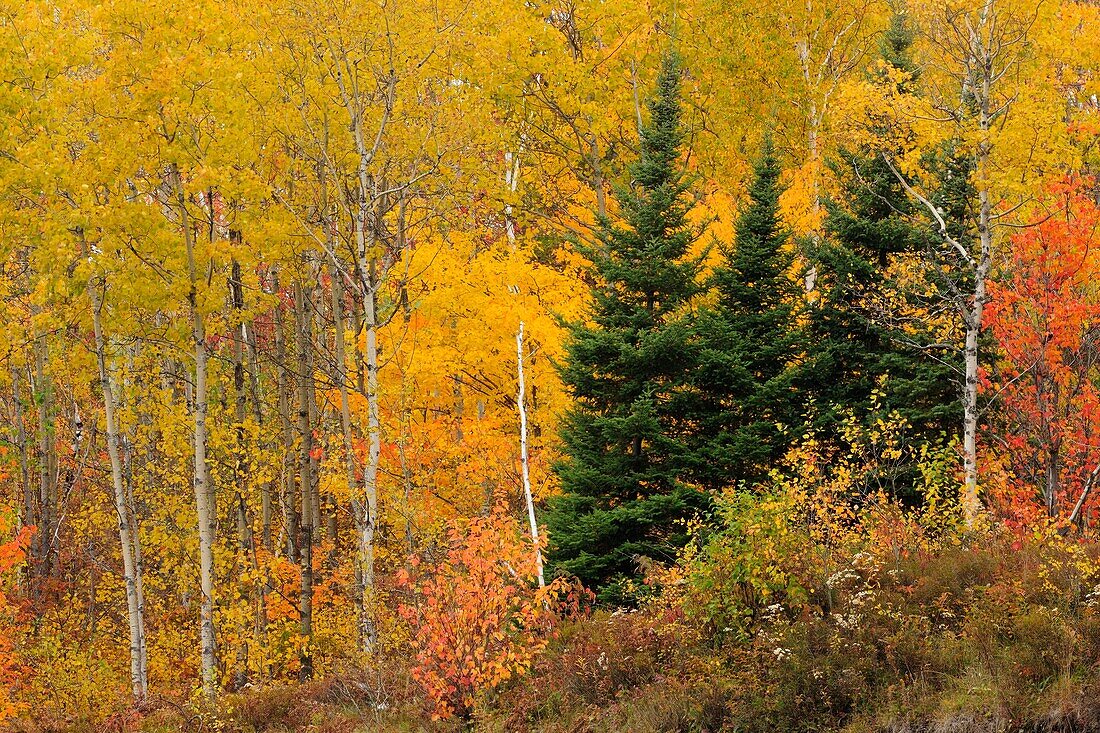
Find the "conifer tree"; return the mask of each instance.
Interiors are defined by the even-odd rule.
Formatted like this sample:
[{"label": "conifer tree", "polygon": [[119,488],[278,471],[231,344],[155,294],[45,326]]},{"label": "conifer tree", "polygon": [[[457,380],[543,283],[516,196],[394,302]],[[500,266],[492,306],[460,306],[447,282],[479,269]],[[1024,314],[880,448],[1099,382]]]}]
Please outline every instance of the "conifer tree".
[{"label": "conifer tree", "polygon": [[599,245],[586,251],[593,264],[593,305],[587,321],[571,325],[561,376],[575,398],[575,405],[565,418],[561,432],[565,457],[557,468],[563,494],[552,503],[547,518],[551,538],[550,561],[556,572],[573,574],[598,591],[603,602],[629,602],[628,582],[642,557],[670,561],[687,537],[682,521],[705,505],[705,494],[678,481],[676,460],[682,454],[691,330],[687,314],[690,299],[698,293],[699,260],[688,255],[697,233],[687,220],[689,180],[682,169],[681,148],[683,137],[679,84],[680,70],[676,55],[667,56],[648,107],[652,118],[641,130],[640,157],[630,168],[631,184],[615,191],[623,223],[600,220]]},{"label": "conifer tree", "polygon": [[[950,367],[929,348],[928,335],[898,319],[899,299],[924,297],[906,290],[893,273],[900,258],[920,258],[928,246],[928,229],[920,225],[922,215],[884,157],[896,158],[904,142],[886,120],[872,123],[872,135],[882,142],[863,151],[841,150],[832,165],[842,193],[826,203],[826,235],[815,252],[818,290],[810,307],[807,332],[809,349],[800,384],[812,402],[811,428],[826,434],[835,428],[847,409],[867,418],[874,400],[883,409],[899,413],[909,424],[909,439],[920,443],[935,439],[957,421],[957,382]],[[895,94],[908,94],[917,77],[909,53],[913,37],[901,15],[896,15],[881,45],[882,62],[871,80]],[[906,486],[893,485],[902,494],[909,492]]]},{"label": "conifer tree", "polygon": [[794,321],[801,288],[792,277],[793,251],[788,245],[789,233],[780,223],[778,208],[781,170],[769,136],[757,163],[749,189],[749,204],[738,219],[733,247],[723,247],[724,263],[715,269],[709,283],[719,296],[714,306],[700,313],[697,324],[699,351],[693,378],[698,432],[685,459],[685,473],[695,482],[711,491],[743,484],[750,486],[763,479],[790,446],[790,428],[797,428],[803,412],[792,390],[793,364],[803,346]]}]

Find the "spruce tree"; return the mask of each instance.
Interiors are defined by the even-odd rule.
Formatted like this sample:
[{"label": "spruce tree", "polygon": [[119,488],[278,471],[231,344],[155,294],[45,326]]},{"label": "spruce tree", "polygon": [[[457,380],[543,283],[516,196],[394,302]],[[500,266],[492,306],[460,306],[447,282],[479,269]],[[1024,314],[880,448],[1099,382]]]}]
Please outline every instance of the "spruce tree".
[{"label": "spruce tree", "polygon": [[[926,335],[898,318],[899,305],[920,305],[893,275],[900,258],[920,259],[927,249],[929,230],[920,223],[923,217],[884,157],[897,159],[902,143],[884,123],[872,132],[884,143],[860,152],[841,150],[832,165],[841,194],[826,203],[826,233],[813,255],[818,274],[817,289],[809,310],[807,333],[810,350],[799,382],[814,404],[810,428],[826,435],[833,432],[848,410],[873,420],[869,413],[877,391],[880,408],[900,413],[911,425],[908,438],[915,443],[932,441],[957,422],[958,405],[957,386],[951,369],[929,352]],[[913,39],[901,16],[896,16],[881,45],[883,63],[874,82],[894,86],[894,93],[908,94],[916,76],[908,51]],[[902,472],[893,488],[903,496],[910,493]]]},{"label": "spruce tree", "polygon": [[769,136],[755,168],[749,190],[749,203],[738,219],[733,247],[722,247],[723,263],[714,270],[708,283],[718,296],[713,306],[700,313],[697,323],[698,355],[693,374],[697,432],[684,462],[686,476],[709,490],[755,484],[764,479],[790,447],[791,429],[798,431],[802,417],[801,405],[792,393],[793,364],[803,346],[795,322],[795,308],[800,299],[800,287],[792,277],[793,251],[788,244],[789,234],[781,224],[778,209],[781,171]]},{"label": "spruce tree", "polygon": [[685,519],[706,505],[704,494],[679,482],[675,460],[682,452],[691,327],[686,315],[690,299],[698,293],[699,261],[688,254],[697,233],[687,220],[689,183],[681,164],[682,129],[679,85],[680,69],[675,55],[669,55],[663,63],[654,97],[648,103],[651,120],[642,128],[639,159],[630,167],[631,184],[615,189],[623,223],[600,221],[599,246],[585,251],[592,262],[592,309],[586,322],[571,324],[561,376],[576,401],[561,428],[564,458],[557,467],[563,493],[552,502],[546,517],[551,539],[549,562],[556,572],[576,575],[607,603],[630,602],[627,581],[636,574],[640,557],[671,560],[686,541]]}]

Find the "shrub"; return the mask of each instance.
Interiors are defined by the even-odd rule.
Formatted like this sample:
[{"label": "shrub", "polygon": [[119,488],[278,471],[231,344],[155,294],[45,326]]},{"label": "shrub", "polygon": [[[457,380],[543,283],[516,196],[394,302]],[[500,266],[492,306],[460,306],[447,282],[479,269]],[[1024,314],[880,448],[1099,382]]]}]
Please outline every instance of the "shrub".
[{"label": "shrub", "polygon": [[545,645],[551,619],[549,590],[533,587],[536,573],[535,548],[502,506],[491,514],[451,528],[446,559],[430,571],[420,565],[420,578],[405,577],[402,582],[415,588],[418,603],[402,605],[400,612],[412,626],[418,646],[413,674],[434,703],[436,717],[470,717],[479,696],[529,669],[533,659]]}]

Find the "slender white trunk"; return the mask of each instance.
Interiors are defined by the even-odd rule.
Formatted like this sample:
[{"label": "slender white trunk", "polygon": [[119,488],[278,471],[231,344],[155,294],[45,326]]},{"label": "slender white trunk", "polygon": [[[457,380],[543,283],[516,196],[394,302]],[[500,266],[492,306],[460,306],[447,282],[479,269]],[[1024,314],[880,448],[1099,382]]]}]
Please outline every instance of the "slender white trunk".
[{"label": "slender white trunk", "polygon": [[[964,361],[964,414],[963,419],[964,485],[963,502],[964,518],[968,525],[973,525],[981,509],[979,494],[979,467],[977,441],[979,422],[978,394],[979,360],[979,343],[983,321],[984,306],[987,299],[987,288],[992,259],[991,212],[988,189],[985,185],[979,184],[979,254],[975,263],[973,299],[964,316],[965,328]],[[979,172],[985,168],[987,156],[983,151],[979,159]]]},{"label": "slender white trunk", "polygon": [[[291,378],[286,345],[285,327],[282,308],[277,305],[274,310],[274,340],[276,359],[276,386],[282,441],[281,450],[279,503],[284,519],[276,545],[283,547],[287,556],[296,561],[298,553],[297,546],[297,512],[294,494],[294,473],[292,460],[293,444],[293,432],[289,394]],[[273,277],[273,291],[278,294],[280,287],[277,272]]]},{"label": "slender white trunk", "polygon": [[33,538],[32,545],[36,571],[42,576],[48,577],[52,574],[55,548],[57,507],[56,500],[57,458],[54,442],[53,392],[51,376],[47,369],[48,346],[45,334],[37,334],[35,341],[35,364],[32,390],[38,402],[39,477],[39,527]]},{"label": "slender white trunk", "polygon": [[[520,155],[505,151],[505,183],[510,193],[514,194],[517,189],[520,167]],[[514,247],[516,240],[516,229],[513,205],[509,202],[505,207],[505,227],[507,239],[510,245]]]},{"label": "slender white trunk", "polygon": [[135,587],[138,612],[137,621],[142,642],[140,649],[141,655],[140,661],[143,679],[147,682],[148,674],[148,646],[144,623],[144,588],[143,583],[144,571],[143,556],[138,523],[135,510],[136,504],[133,494],[131,477],[128,471],[130,466],[129,443],[122,437],[124,459],[123,464],[126,469],[127,505],[131,544],[133,548],[133,553],[135,573]]},{"label": "slender white trunk", "polygon": [[[354,225],[359,285],[363,313],[365,337],[365,367],[366,375],[365,394],[368,410],[368,454],[362,480],[363,496],[358,508],[358,530],[361,592],[359,625],[363,651],[369,654],[373,652],[377,634],[374,619],[374,574],[375,554],[374,541],[377,517],[377,478],[380,454],[380,431],[378,387],[377,310],[378,264],[368,244],[368,222],[374,192],[369,168],[374,152],[368,148],[363,132],[362,111],[349,105],[359,162],[357,167],[358,199]],[[392,99],[392,80],[388,99]]]},{"label": "slender white trunk", "polygon": [[146,697],[148,688],[145,662],[146,658],[140,572],[140,567],[135,556],[135,539],[132,535],[136,528],[132,526],[131,514],[125,487],[120,449],[120,441],[113,392],[105,353],[106,349],[101,317],[102,301],[94,283],[90,283],[88,288],[92,303],[94,337],[99,376],[104,402],[107,444],[123,566],[123,575],[126,593],[130,648],[131,683],[134,699],[140,701]]},{"label": "slender white trunk", "polygon": [[[996,220],[992,196],[990,174],[992,148],[991,133],[994,122],[1000,125],[1012,102],[1008,101],[994,112],[993,88],[1014,62],[1009,49],[1027,43],[1027,31],[1004,26],[996,19],[995,0],[985,0],[976,22],[968,15],[947,17],[944,29],[948,44],[963,42],[966,47],[958,49],[960,58],[966,59],[961,69],[962,105],[968,118],[973,109],[979,133],[973,160],[978,206],[976,221],[978,240],[976,251],[953,236],[941,210],[911,187],[886,156],[885,160],[905,190],[922,204],[936,222],[945,243],[958,255],[973,278],[973,289],[969,293],[955,292],[952,303],[957,310],[964,325],[963,460],[964,476],[961,500],[965,523],[972,527],[981,512],[979,455],[977,443],[980,413],[978,404],[979,350],[985,304],[988,298],[988,283],[992,267],[993,230]],[[961,124],[963,118],[956,116],[956,122]],[[961,114],[950,110],[943,110],[954,115]]]},{"label": "slender white trunk", "polygon": [[976,516],[978,488],[978,472],[976,438],[978,421],[977,404],[978,364],[978,349],[979,327],[973,325],[973,314],[967,318],[964,353],[965,377],[963,405],[964,409],[963,422],[964,484],[963,506],[966,523],[971,524]]},{"label": "slender white trunk", "polygon": [[361,510],[360,530],[359,534],[361,563],[362,603],[361,630],[364,650],[369,653],[373,651],[376,641],[376,632],[373,610],[375,552],[374,543],[377,515],[377,478],[380,454],[380,432],[378,379],[377,319],[374,287],[364,282],[364,316],[366,336],[365,356],[366,368],[366,395],[368,406],[368,458],[364,469],[363,486],[364,501]]},{"label": "slender white trunk", "polygon": [[207,433],[207,364],[208,358],[203,317],[197,303],[198,272],[196,268],[194,234],[192,230],[179,170],[174,164],[171,170],[180,224],[183,230],[190,283],[188,300],[192,324],[192,336],[194,353],[193,432],[193,484],[196,502],[199,545],[201,602],[200,607],[200,646],[201,662],[200,671],[203,693],[207,699],[215,698],[217,691],[217,664],[214,622],[214,566],[213,549],[216,527],[216,514],[212,489],[209,482],[206,455]]},{"label": "slender white trunk", "polygon": [[194,419],[194,491],[196,496],[200,551],[200,582],[202,597],[200,612],[201,667],[203,690],[208,698],[215,698],[217,683],[217,667],[215,634],[213,614],[214,604],[214,564],[213,551],[216,517],[212,492],[208,477],[206,453],[207,433],[207,356],[203,318],[196,306],[193,310],[193,331],[195,364]]},{"label": "slender white trunk", "polygon": [[355,91],[345,83],[341,64],[347,64],[347,56],[341,47],[335,58],[337,65],[335,79],[348,115],[357,157],[357,198],[354,219],[354,230],[358,284],[364,320],[366,381],[364,388],[368,409],[368,454],[363,473],[363,497],[356,504],[361,595],[359,624],[362,648],[368,655],[374,651],[377,635],[373,612],[374,596],[375,533],[378,513],[377,498],[377,481],[380,453],[380,431],[378,386],[377,311],[377,289],[385,274],[386,264],[380,263],[374,251],[374,233],[368,246],[368,221],[371,217],[371,208],[380,198],[375,178],[369,169],[382,142],[394,105],[397,78],[392,70],[385,80],[386,88],[382,116],[372,144],[368,144],[364,128],[365,118],[363,102]]},{"label": "slender white trunk", "polygon": [[[259,352],[257,344],[254,323],[250,320],[244,330],[249,359],[250,385],[252,404],[253,418],[258,429],[264,434],[263,403],[261,398],[260,377],[260,366]],[[261,488],[261,545],[269,553],[273,551],[272,536],[272,490],[274,481],[270,479],[264,481]]]},{"label": "slender white trunk", "polygon": [[977,436],[979,418],[978,398],[979,342],[982,327],[984,307],[987,297],[987,286],[992,264],[992,237],[993,215],[990,191],[989,169],[991,149],[990,136],[993,119],[991,112],[993,75],[992,52],[984,35],[993,7],[993,0],[986,0],[980,18],[979,28],[971,33],[971,57],[969,67],[981,76],[971,82],[976,99],[980,137],[977,147],[976,161],[977,189],[979,202],[978,219],[979,250],[973,263],[974,269],[973,299],[965,313],[966,339],[964,349],[965,374],[964,399],[964,482],[963,507],[965,520],[970,527],[980,512]]},{"label": "slender white trunk", "polygon": [[521,320],[516,338],[517,348],[517,363],[518,383],[517,404],[520,420],[521,471],[532,540],[535,547],[536,563],[538,582],[540,588],[545,587],[543,559],[541,550],[539,534],[530,482],[528,454],[527,429],[527,416],[525,404],[525,384],[523,338],[524,332],[524,325]]}]

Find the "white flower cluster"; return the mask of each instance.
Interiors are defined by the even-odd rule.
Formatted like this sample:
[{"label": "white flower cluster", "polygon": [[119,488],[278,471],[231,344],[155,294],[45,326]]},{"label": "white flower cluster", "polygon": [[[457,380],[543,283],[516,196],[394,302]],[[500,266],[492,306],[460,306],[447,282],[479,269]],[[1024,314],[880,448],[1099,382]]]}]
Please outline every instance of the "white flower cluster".
[{"label": "white flower cluster", "polygon": [[861,579],[858,573],[856,573],[854,569],[846,568],[833,573],[826,581],[826,586],[831,589],[837,588],[842,586],[849,581]]},{"label": "white flower cluster", "polygon": [[858,628],[863,619],[862,614],[854,613],[833,613],[832,617],[837,627],[849,631]]},{"label": "white flower cluster", "polygon": [[855,554],[852,558],[852,565],[856,568],[871,568],[878,564],[872,554],[864,551],[862,551]]},{"label": "white flower cluster", "polygon": [[784,610],[782,604],[778,603],[774,603],[766,607],[763,611],[761,615],[762,620],[770,622],[778,618]]}]

